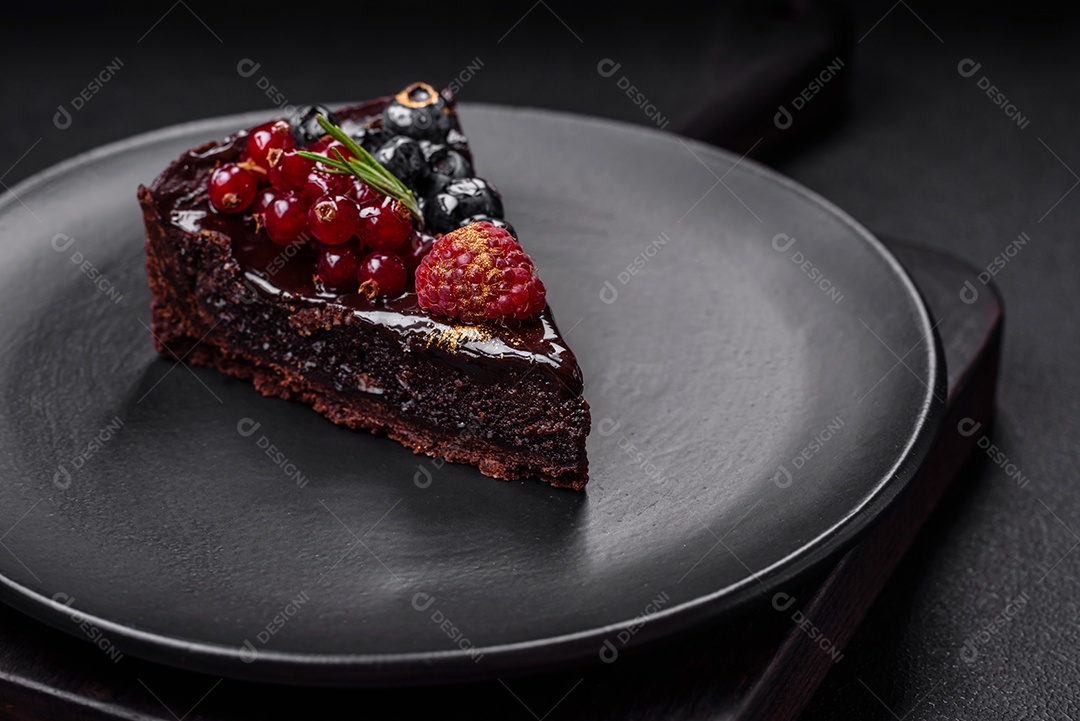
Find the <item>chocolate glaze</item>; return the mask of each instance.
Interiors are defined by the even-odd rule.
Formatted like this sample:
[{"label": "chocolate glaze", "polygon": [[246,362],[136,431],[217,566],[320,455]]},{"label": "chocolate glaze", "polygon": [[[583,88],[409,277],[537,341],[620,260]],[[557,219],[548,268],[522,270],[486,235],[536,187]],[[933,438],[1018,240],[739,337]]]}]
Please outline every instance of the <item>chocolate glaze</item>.
[{"label": "chocolate glaze", "polygon": [[[152,191],[163,219],[188,234],[216,231],[231,238],[231,252],[247,285],[267,300],[287,303],[291,307],[341,307],[351,313],[356,321],[376,327],[396,338],[405,351],[435,355],[450,363],[482,372],[497,370],[509,363],[548,373],[575,395],[582,394],[582,376],[574,354],[563,342],[549,307],[539,316],[510,327],[498,325],[468,326],[429,314],[418,306],[414,291],[395,297],[370,300],[359,294],[327,293],[314,280],[315,257],[311,247],[284,248],[275,244],[262,233],[256,234],[251,214],[226,215],[216,212],[209,203],[206,188],[209,175],[218,164],[238,160],[247,137],[244,130],[220,142],[212,142],[187,152],[155,181]],[[338,111],[344,129],[350,133],[378,120],[389,98],[381,98]]]}]

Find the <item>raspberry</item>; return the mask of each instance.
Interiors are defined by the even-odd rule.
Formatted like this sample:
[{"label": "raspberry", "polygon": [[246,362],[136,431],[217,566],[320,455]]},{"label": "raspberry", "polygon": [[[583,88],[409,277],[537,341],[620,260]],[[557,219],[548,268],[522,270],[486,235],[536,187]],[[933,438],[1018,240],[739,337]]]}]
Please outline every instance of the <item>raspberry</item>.
[{"label": "raspberry", "polygon": [[479,222],[458,229],[436,240],[417,268],[415,275],[417,298],[420,307],[434,314],[443,315],[471,324],[495,321],[505,324],[515,319],[522,320],[538,315],[545,307],[545,288],[538,276],[532,261],[512,235],[488,222]]}]

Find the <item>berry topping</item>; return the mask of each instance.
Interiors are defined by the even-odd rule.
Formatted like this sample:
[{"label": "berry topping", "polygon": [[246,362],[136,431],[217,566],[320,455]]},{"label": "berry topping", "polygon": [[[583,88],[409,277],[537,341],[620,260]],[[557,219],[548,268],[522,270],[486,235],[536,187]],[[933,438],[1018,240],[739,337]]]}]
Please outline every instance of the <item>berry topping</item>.
[{"label": "berry topping", "polygon": [[339,141],[330,139],[319,146],[318,154],[325,155],[328,159],[339,160],[338,153],[347,160],[356,157],[356,154]]},{"label": "berry topping", "polygon": [[443,176],[453,179],[465,178],[473,174],[472,164],[462,153],[445,145],[428,143],[423,149],[431,172]]},{"label": "berry topping", "polygon": [[505,230],[517,239],[518,235],[515,229],[510,223],[504,220],[481,214],[471,216],[460,223],[460,227],[464,227],[471,224],[481,222],[486,222]]},{"label": "berry topping", "polygon": [[[340,127],[330,123],[320,115],[317,119],[331,140],[342,144],[349,152],[348,156],[338,153],[334,147],[329,149],[338,157],[332,158],[307,150],[298,151],[301,156],[314,161],[328,172],[358,179],[380,193],[391,197],[403,204],[413,218],[421,219],[422,215],[414,193],[402,180],[381,164]],[[426,172],[426,163],[422,158],[422,152],[414,141],[413,146],[420,157],[419,167]],[[352,182],[350,178],[345,182]]]},{"label": "berry topping", "polygon": [[358,242],[350,241],[339,245],[329,246],[320,246],[316,266],[316,277],[325,289],[340,292],[355,292],[358,286],[358,277],[361,261],[361,254]]},{"label": "berry topping", "polygon": [[448,133],[445,144],[463,155],[467,159],[472,163],[472,158],[467,139],[458,127],[452,127]]},{"label": "berry topping", "polygon": [[461,222],[467,218],[476,215],[499,218],[503,216],[503,208],[501,196],[494,186],[480,178],[471,177],[451,181],[427,199],[424,210],[425,219],[431,231],[446,233],[458,228]]},{"label": "berry topping", "polygon": [[356,233],[368,248],[378,251],[386,251],[396,249],[405,243],[413,229],[412,218],[406,207],[400,202],[388,196],[381,196],[361,208]]},{"label": "berry topping", "polygon": [[251,210],[253,214],[263,214],[272,202],[276,199],[279,192],[272,188],[263,188],[257,195]]},{"label": "berry topping", "polygon": [[451,126],[451,112],[446,100],[431,86],[425,83],[418,82],[410,85],[396,95],[386,107],[383,116],[384,127],[393,134],[442,142]]},{"label": "berry topping", "polygon": [[268,177],[272,186],[280,190],[300,190],[305,186],[308,177],[315,167],[315,162],[300,156],[293,150],[287,150],[273,149],[268,152],[267,157],[269,168]]},{"label": "berry topping", "polygon": [[346,176],[326,173],[316,169],[309,173],[300,191],[302,195],[311,202],[325,195],[340,195],[346,193],[350,185],[350,181]]},{"label": "berry topping", "polygon": [[311,143],[308,147],[304,148],[306,151],[325,155],[325,151],[330,145],[335,143],[334,139],[329,136],[325,135]]},{"label": "berry topping", "polygon": [[307,219],[308,229],[317,240],[326,245],[339,245],[352,237],[356,231],[358,216],[358,208],[353,200],[342,195],[327,195],[317,200],[308,210]]},{"label": "berry topping", "polygon": [[421,213],[427,223],[427,215],[424,208],[431,203],[440,192],[449,184],[454,180],[444,175],[436,174],[431,174],[426,194],[421,194],[416,196],[417,203],[420,208]]},{"label": "berry topping", "polygon": [[234,164],[228,164],[215,169],[210,178],[208,185],[208,193],[210,201],[214,208],[225,213],[238,213],[250,206],[255,199],[257,192],[257,184],[254,175]]},{"label": "berry topping", "polygon": [[530,318],[540,313],[545,307],[545,288],[538,276],[532,261],[515,238],[505,230],[488,223],[481,222],[458,229],[436,240],[432,248],[421,262],[415,273],[417,299],[420,307],[432,313],[447,316],[469,324],[493,321],[503,323]]},{"label": "berry topping", "polygon": [[269,169],[268,153],[273,149],[286,150],[294,149],[295,145],[290,126],[286,121],[280,120],[264,124],[253,129],[248,136],[247,145],[247,152],[248,160],[255,166],[265,171]]},{"label": "berry topping", "polygon": [[363,206],[372,204],[381,199],[381,194],[376,191],[358,178],[350,178],[350,183],[346,191],[346,195],[354,199],[358,205]]},{"label": "berry topping", "polygon": [[371,153],[391,138],[391,134],[382,126],[382,120],[377,120],[374,124],[364,127],[353,133],[351,137],[360,145]]},{"label": "berry topping", "polygon": [[300,107],[290,118],[290,122],[294,139],[296,146],[305,147],[316,141],[326,134],[317,121],[317,116],[321,114],[335,125],[340,125],[340,121],[334,113],[322,105],[309,105]]},{"label": "berry topping", "polygon": [[410,271],[415,271],[416,268],[431,249],[436,239],[434,236],[420,231],[416,231],[409,238],[407,245],[401,249],[401,255],[403,260]]},{"label": "berry topping", "polygon": [[306,237],[308,204],[300,194],[290,191],[279,193],[264,213],[263,223],[271,240],[280,245],[290,245],[300,240],[302,234]]},{"label": "berry topping", "polygon": [[395,254],[382,252],[374,252],[367,255],[361,263],[358,275],[360,283],[360,293],[365,295],[370,299],[378,295],[385,296],[398,296],[404,291],[408,275],[407,268],[399,256]]},{"label": "berry topping", "polygon": [[377,149],[372,155],[376,161],[409,187],[414,188],[424,185],[427,181],[429,170],[424,154],[418,142],[411,138],[400,135],[391,139]]}]

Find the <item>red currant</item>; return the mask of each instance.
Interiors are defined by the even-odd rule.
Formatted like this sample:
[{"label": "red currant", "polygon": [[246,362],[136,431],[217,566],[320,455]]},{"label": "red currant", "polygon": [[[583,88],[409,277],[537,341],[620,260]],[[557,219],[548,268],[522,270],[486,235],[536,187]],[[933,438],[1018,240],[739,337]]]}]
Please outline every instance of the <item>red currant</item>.
[{"label": "red currant", "polygon": [[324,135],[311,143],[305,149],[313,153],[324,154],[325,149],[330,145],[337,142],[330,135]]},{"label": "red currant", "polygon": [[382,195],[357,178],[352,178],[346,193],[350,197],[357,201],[358,205],[363,206],[372,204],[382,197]]},{"label": "red currant", "polygon": [[358,279],[361,260],[361,253],[359,244],[355,241],[350,241],[343,244],[332,246],[320,246],[316,268],[316,274],[319,280],[326,289],[342,292],[356,292],[359,283]]},{"label": "red currant", "polygon": [[339,153],[347,160],[355,158],[355,154],[339,141],[332,138],[329,142],[322,144],[318,151],[314,151],[326,156],[334,160],[339,160],[337,153]]},{"label": "red currant", "polygon": [[271,185],[281,190],[300,190],[305,186],[308,176],[314,169],[316,163],[297,154],[296,150],[271,150],[267,157],[270,167],[268,174]]},{"label": "red currant", "polygon": [[361,284],[361,293],[365,292],[364,284],[370,282],[369,288],[373,290],[371,297],[378,295],[391,297],[399,295],[404,291],[407,279],[408,272],[404,263],[396,254],[380,252],[374,252],[367,255],[363,260],[359,268],[358,277]]},{"label": "red currant", "polygon": [[246,209],[255,199],[257,191],[257,184],[252,174],[234,164],[226,164],[214,170],[208,184],[208,193],[210,201],[214,208],[225,213],[239,213]]},{"label": "red currant", "polygon": [[307,217],[308,228],[316,239],[327,245],[335,245],[343,243],[355,234],[358,215],[358,208],[353,200],[342,195],[327,195],[319,199],[310,207]]},{"label": "red currant", "polygon": [[265,211],[264,222],[267,233],[271,240],[280,245],[291,245],[306,236],[308,205],[300,194],[289,191],[278,194]]},{"label": "red currant", "polygon": [[377,251],[386,251],[398,248],[407,240],[413,228],[411,215],[404,204],[385,195],[380,201],[373,202],[361,209],[357,233],[366,246]]},{"label": "red currant", "polygon": [[266,188],[258,192],[252,208],[252,213],[265,213],[270,204],[274,201],[279,193],[272,188]]},{"label": "red currant", "polygon": [[290,150],[296,146],[289,124],[283,120],[278,120],[261,125],[250,131],[247,143],[247,151],[248,159],[257,166],[265,170],[269,169],[268,153],[273,149]]},{"label": "red currant", "polygon": [[348,189],[350,181],[346,175],[325,173],[317,169],[309,173],[300,192],[311,202],[325,195],[344,195]]},{"label": "red currant", "polygon": [[431,235],[421,231],[416,231],[409,238],[408,244],[401,251],[401,256],[407,267],[410,271],[414,271],[424,257],[431,249],[436,239]]}]

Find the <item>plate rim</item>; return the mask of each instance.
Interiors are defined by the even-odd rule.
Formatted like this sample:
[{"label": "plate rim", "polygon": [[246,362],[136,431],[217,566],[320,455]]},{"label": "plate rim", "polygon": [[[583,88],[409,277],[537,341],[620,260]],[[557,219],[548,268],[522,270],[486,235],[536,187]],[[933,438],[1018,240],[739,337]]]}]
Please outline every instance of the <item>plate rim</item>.
[{"label": "plate rim", "polygon": [[[913,303],[927,349],[932,383],[926,383],[915,428],[893,467],[843,518],[776,562],[735,583],[649,615],[644,622],[638,617],[572,633],[475,648],[384,654],[326,654],[259,649],[254,663],[244,662],[238,647],[150,632],[79,611],[77,616],[109,633],[119,648],[143,659],[180,668],[249,680],[305,685],[346,686],[418,686],[525,674],[588,662],[590,654],[598,658],[605,641],[633,627],[639,628],[619,649],[619,653],[713,620],[753,603],[781,585],[798,581],[851,546],[893,503],[908,486],[932,446],[944,419],[947,381],[943,347],[937,329],[920,291],[901,264],[877,237],[843,209],[804,185],[754,160],[698,140],[628,122],[557,110],[489,103],[461,103],[462,108],[512,115],[537,115],[681,144],[695,156],[700,152],[746,168],[755,175],[800,197],[843,223],[876,252],[900,280],[908,300]],[[214,129],[227,122],[243,128],[280,113],[267,109],[192,120],[144,132],[90,149],[35,173],[16,184],[0,201],[0,215],[19,203],[20,196],[77,167],[178,136]],[[71,625],[72,609],[27,587],[0,573],[0,601],[79,639]],[[480,654],[491,661],[478,670],[473,658]],[[353,103],[328,103],[332,109]]]}]

